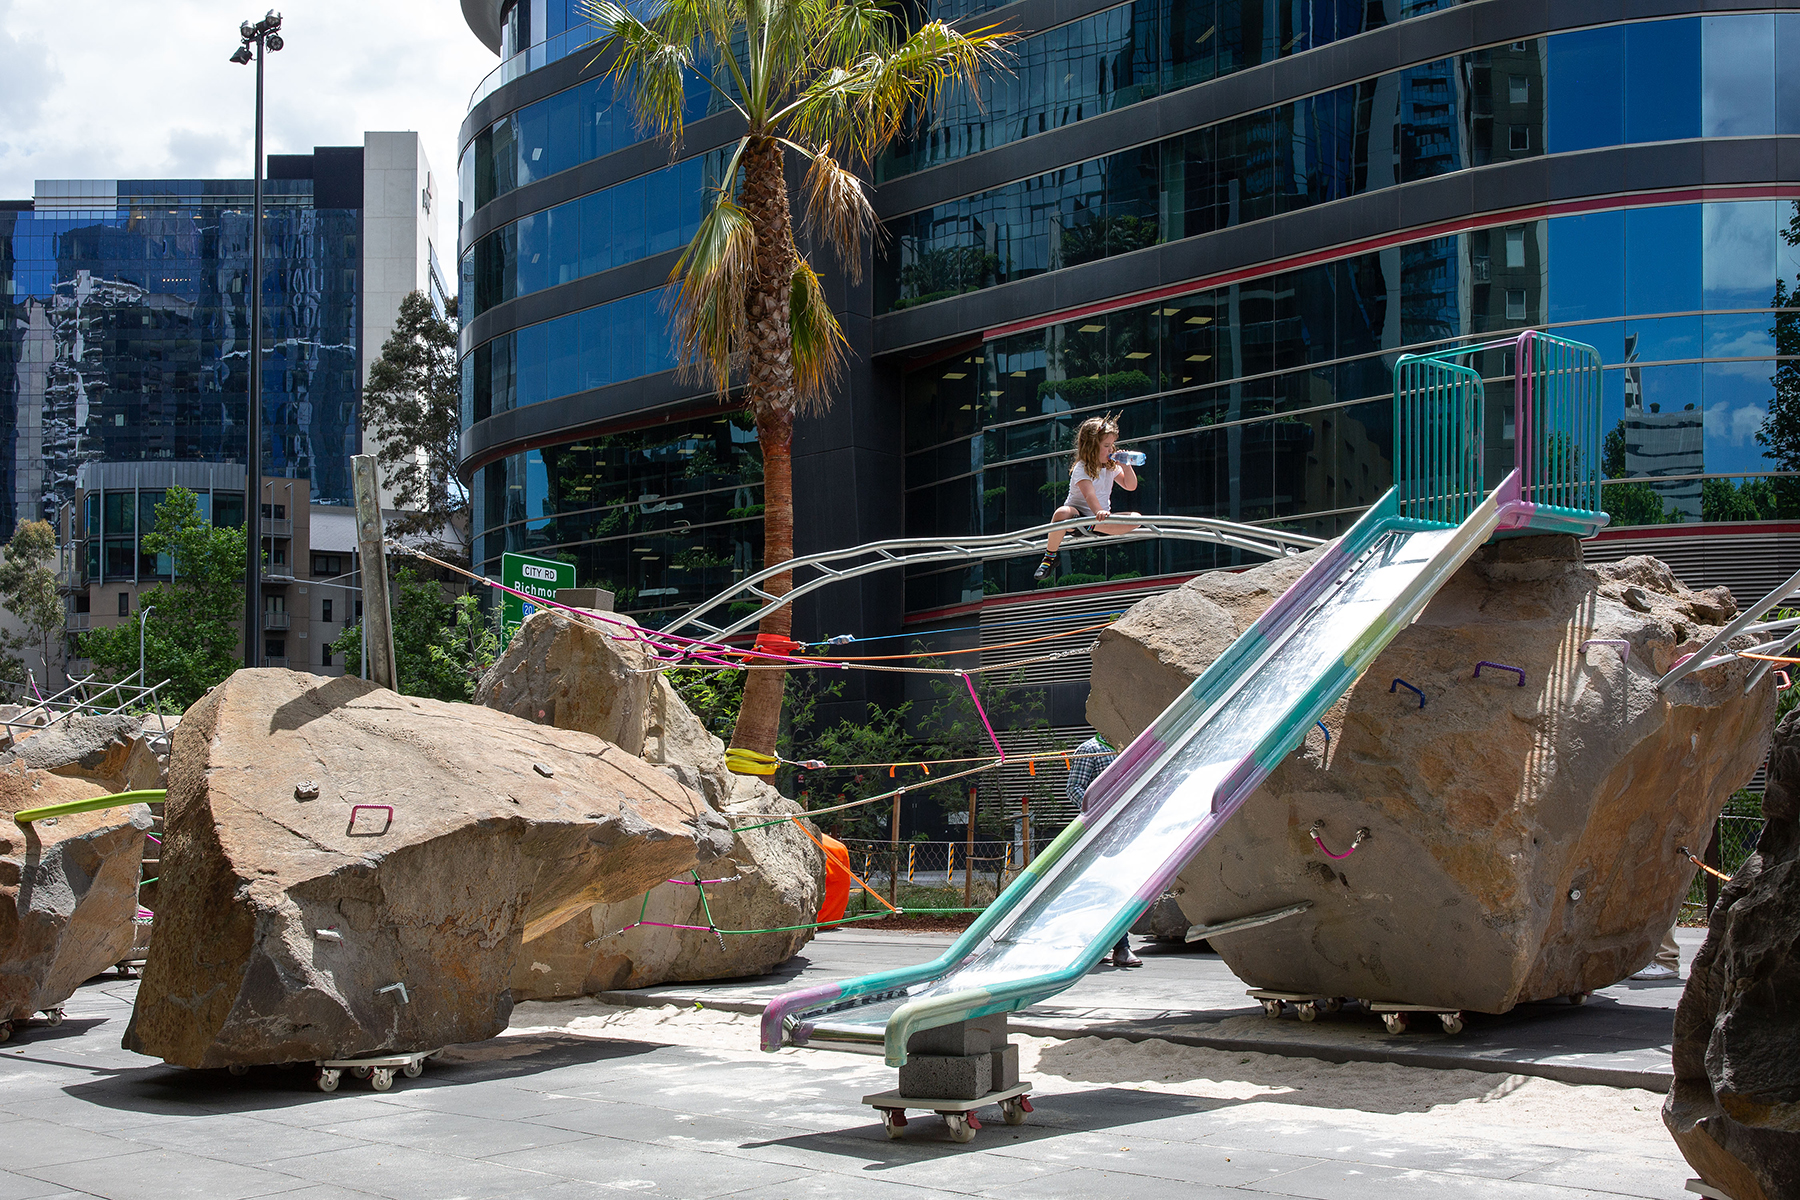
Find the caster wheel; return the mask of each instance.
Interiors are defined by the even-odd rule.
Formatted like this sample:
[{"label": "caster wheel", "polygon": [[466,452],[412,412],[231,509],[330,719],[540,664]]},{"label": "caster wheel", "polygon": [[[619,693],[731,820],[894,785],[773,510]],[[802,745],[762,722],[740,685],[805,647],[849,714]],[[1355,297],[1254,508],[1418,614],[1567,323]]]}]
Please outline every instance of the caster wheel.
[{"label": "caster wheel", "polygon": [[960,1144],[965,1144],[972,1141],[980,1126],[973,1113],[945,1113],[944,1116],[953,1141]]},{"label": "caster wheel", "polygon": [[1579,992],[1568,995],[1569,1004],[1578,1006],[1585,1004],[1589,997],[1589,993],[1585,992]]},{"label": "caster wheel", "polygon": [[47,1025],[51,1027],[56,1027],[61,1025],[65,1018],[64,1010],[59,1009],[44,1011],[43,1015]]},{"label": "caster wheel", "polygon": [[12,1030],[12,1024],[9,1022],[0,1022],[0,1043],[9,1040]]},{"label": "caster wheel", "polygon": [[320,1069],[316,1083],[318,1088],[322,1092],[330,1093],[338,1090],[340,1079],[340,1071],[336,1069]]},{"label": "caster wheel", "polygon": [[383,1068],[376,1068],[373,1073],[371,1084],[374,1091],[381,1092],[387,1091],[392,1087],[393,1079],[393,1073],[391,1069]]},{"label": "caster wheel", "polygon": [[422,1061],[412,1061],[403,1066],[402,1073],[406,1078],[412,1079],[420,1077],[423,1071],[423,1066]]},{"label": "caster wheel", "polygon": [[247,1075],[249,1068],[243,1064],[232,1064],[227,1067],[229,1073],[234,1076],[243,1076]]},{"label": "caster wheel", "polygon": [[1317,1003],[1308,1000],[1296,1006],[1299,1019],[1304,1022],[1311,1022],[1316,1020],[1319,1010]]},{"label": "caster wheel", "polygon": [[1383,1014],[1383,1021],[1386,1031],[1391,1034],[1400,1034],[1405,1032],[1408,1024],[1406,1014],[1395,1012]]},{"label": "caster wheel", "polygon": [[1441,1013],[1439,1018],[1445,1033],[1451,1035],[1456,1035],[1463,1031],[1465,1025],[1460,1013]]},{"label": "caster wheel", "polygon": [[1340,998],[1332,997],[1322,1001],[1321,1005],[1324,1012],[1334,1014],[1341,1011],[1343,1002]]},{"label": "caster wheel", "polygon": [[1030,1111],[1028,1100],[1024,1097],[1018,1097],[1002,1101],[1001,1110],[1005,1123],[1010,1126],[1018,1126],[1025,1124],[1026,1114]]},{"label": "caster wheel", "polygon": [[1265,1015],[1271,1019],[1279,1019],[1282,1014],[1282,1002],[1274,999],[1264,999],[1262,1003]]},{"label": "caster wheel", "polygon": [[891,1140],[897,1140],[901,1138],[907,1122],[903,1110],[893,1109],[882,1109],[881,1113],[886,1136]]},{"label": "caster wheel", "polygon": [[133,973],[130,967],[122,965],[115,966],[115,974],[122,979],[127,979],[131,978]]},{"label": "caster wheel", "polygon": [[370,1079],[374,1072],[374,1068],[364,1067],[355,1067],[351,1069],[351,1074],[356,1078],[360,1080],[365,1080]]}]

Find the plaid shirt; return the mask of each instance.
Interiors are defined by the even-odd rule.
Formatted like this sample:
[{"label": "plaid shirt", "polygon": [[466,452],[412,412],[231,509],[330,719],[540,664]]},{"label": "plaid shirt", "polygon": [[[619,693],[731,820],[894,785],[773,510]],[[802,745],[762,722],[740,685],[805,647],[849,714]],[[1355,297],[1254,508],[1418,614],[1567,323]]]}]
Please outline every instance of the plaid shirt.
[{"label": "plaid shirt", "polygon": [[[1078,746],[1071,761],[1067,782],[1067,794],[1084,812],[1086,808],[1085,796],[1090,784],[1116,757],[1116,753],[1096,736],[1088,739]],[[1092,754],[1094,757],[1079,757]]]}]

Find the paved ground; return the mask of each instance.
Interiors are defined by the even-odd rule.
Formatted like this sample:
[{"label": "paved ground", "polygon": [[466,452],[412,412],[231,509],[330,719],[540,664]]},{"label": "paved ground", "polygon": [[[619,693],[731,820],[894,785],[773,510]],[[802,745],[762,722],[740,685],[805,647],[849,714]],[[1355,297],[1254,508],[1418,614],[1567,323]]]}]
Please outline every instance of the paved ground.
[{"label": "paved ground", "polygon": [[[1368,1062],[1338,1066],[1169,1045],[1156,1083],[1091,1080],[1080,1047],[1121,1046],[1115,1042],[1042,1043],[1036,1114],[1024,1128],[989,1125],[970,1146],[953,1146],[934,1117],[916,1121],[904,1141],[889,1142],[857,1098],[892,1085],[892,1073],[873,1058],[813,1050],[762,1056],[747,1048],[750,1021],[725,1015],[624,1012],[619,1036],[535,1028],[451,1053],[385,1095],[348,1080],[336,1096],[314,1091],[308,1071],[258,1070],[243,1078],[166,1067],[118,1048],[135,983],[91,983],[72,998],[62,1027],[28,1026],[0,1049],[0,1200],[74,1197],[234,1200],[239,1197],[560,1200],[628,1192],[680,1197],[1048,1197],[1291,1196],[1332,1200],[1457,1196],[1525,1200],[1628,1196],[1676,1200],[1688,1174],[1656,1119],[1654,1094]],[[1230,986],[1205,956],[1161,957],[1139,972],[1097,974],[1042,1020],[1111,1022],[1155,1011],[1176,1024],[1195,1024],[1194,1013],[1228,1013]],[[931,940],[916,935],[832,934],[811,948],[814,972],[847,971],[860,962],[911,961]],[[1576,1052],[1605,1053],[1593,1015],[1662,1012],[1648,991],[1629,989],[1590,1009],[1570,1010]],[[682,1017],[730,1022],[731,1045],[679,1044]],[[668,1035],[623,1028],[637,1018],[667,1021]],[[1496,1026],[1501,1041],[1526,1042],[1520,1023]],[[522,1009],[540,1026],[559,1006]],[[1256,1019],[1255,1029],[1299,1027]]]},{"label": "paved ground", "polygon": [[[1015,1017],[1013,1025],[1025,1032],[1065,1037],[1089,1034],[1130,1037],[1154,1036],[1187,1044],[1307,1056],[1330,1061],[1384,1061],[1533,1075],[1565,1081],[1668,1090],[1673,1010],[1681,991],[1680,983],[1623,982],[1595,994],[1580,1006],[1557,1002],[1524,1006],[1502,1017],[1469,1015],[1464,1032],[1451,1038],[1429,1017],[1401,1036],[1389,1035],[1373,1015],[1344,1013],[1304,1024],[1290,1013],[1279,1021],[1268,1020],[1216,954],[1151,944],[1138,949],[1148,965],[1135,970],[1101,969],[1068,991]],[[899,967],[934,957],[952,941],[945,935],[876,933],[844,928],[818,938],[777,974],[755,980],[667,986],[605,996],[614,1002],[702,1003],[757,1013],[768,998],[797,985]],[[1685,968],[1704,939],[1704,929],[1677,930]]]}]

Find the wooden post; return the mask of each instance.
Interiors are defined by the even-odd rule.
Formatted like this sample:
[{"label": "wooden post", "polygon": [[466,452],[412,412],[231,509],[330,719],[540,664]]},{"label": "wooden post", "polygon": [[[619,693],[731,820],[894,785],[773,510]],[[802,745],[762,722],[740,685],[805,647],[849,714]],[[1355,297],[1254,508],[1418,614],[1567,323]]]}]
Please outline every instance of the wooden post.
[{"label": "wooden post", "polygon": [[891,861],[889,902],[897,907],[897,890],[899,871],[899,832],[901,813],[901,804],[905,788],[896,791],[893,800],[890,834]]},{"label": "wooden post", "polygon": [[379,686],[397,690],[397,675],[388,591],[382,519],[380,514],[376,459],[370,455],[352,456],[353,481],[363,593],[363,620],[369,667],[369,678]]},{"label": "wooden post", "polygon": [[969,803],[965,853],[965,869],[964,908],[972,907],[973,866],[975,859],[973,852],[975,842],[976,826],[977,788],[973,783],[969,788]]},{"label": "wooden post", "polygon": [[1021,870],[1030,863],[1033,857],[1031,835],[1031,824],[1028,795],[1021,798],[1021,851],[1020,866]]}]

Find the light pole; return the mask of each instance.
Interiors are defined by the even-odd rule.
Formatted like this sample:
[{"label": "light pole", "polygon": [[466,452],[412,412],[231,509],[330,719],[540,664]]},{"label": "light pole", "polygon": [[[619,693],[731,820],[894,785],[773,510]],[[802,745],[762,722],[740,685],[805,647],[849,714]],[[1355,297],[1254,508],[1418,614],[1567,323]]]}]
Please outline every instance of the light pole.
[{"label": "light pole", "polygon": [[155,605],[141,607],[140,614],[140,667],[138,675],[140,688],[147,687],[147,678],[145,674],[145,622],[149,613],[154,610]]},{"label": "light pole", "polygon": [[263,251],[263,124],[264,60],[268,52],[279,51],[283,46],[280,15],[270,10],[261,21],[240,23],[241,45],[229,60],[242,66],[254,61],[256,68],[255,101],[255,142],[249,364],[247,410],[246,497],[246,536],[247,544],[244,666],[255,667],[260,663],[261,476],[261,401],[262,351],[261,338]]}]

